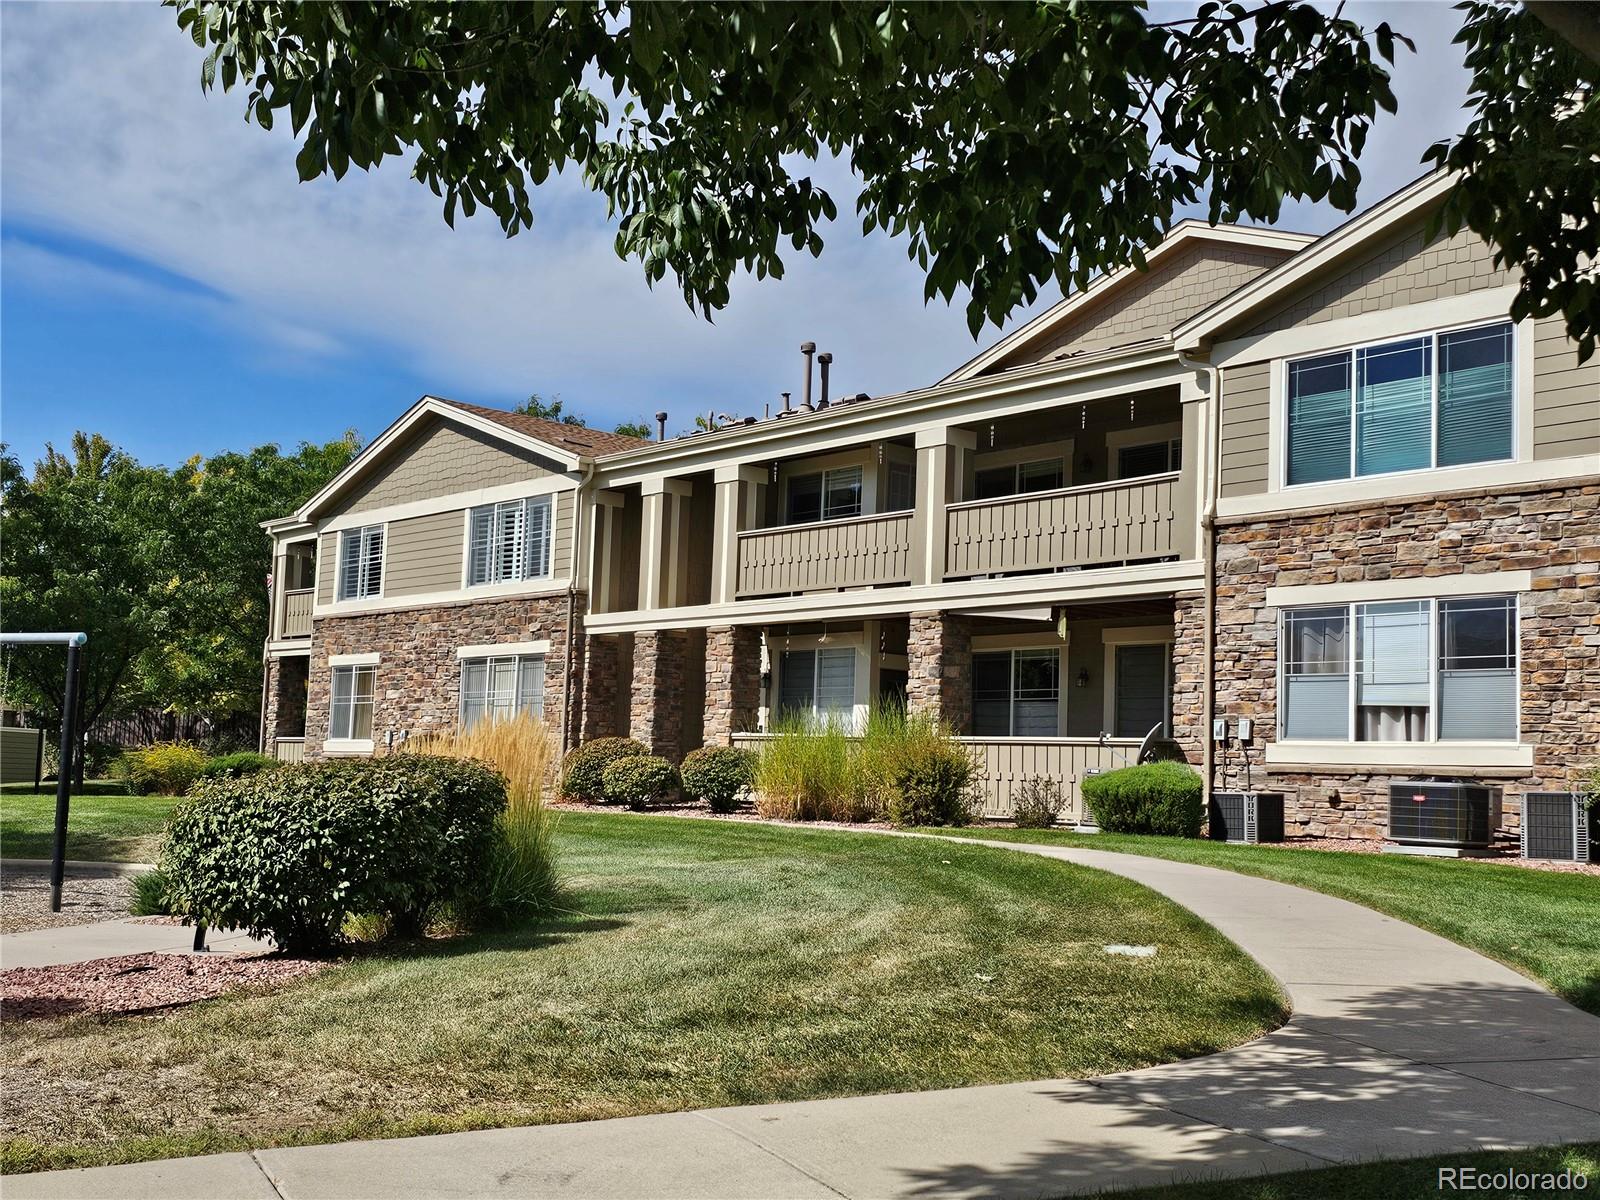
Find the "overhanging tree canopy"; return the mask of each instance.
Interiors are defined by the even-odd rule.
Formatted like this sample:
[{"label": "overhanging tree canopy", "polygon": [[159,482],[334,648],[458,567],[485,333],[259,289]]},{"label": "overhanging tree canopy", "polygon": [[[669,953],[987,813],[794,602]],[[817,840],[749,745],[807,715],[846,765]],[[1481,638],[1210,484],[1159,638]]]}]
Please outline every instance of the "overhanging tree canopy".
[{"label": "overhanging tree canopy", "polygon": [[[303,144],[297,160],[302,180],[414,152],[414,174],[443,199],[446,221],[486,206],[510,235],[534,224],[529,188],[568,165],[577,168],[619,221],[618,254],[639,258],[651,284],[672,272],[689,304],[707,313],[726,305],[734,272],[781,276],[787,252],[821,252],[820,226],[836,217],[836,202],[805,170],[824,154],[844,157],[862,184],[856,208],[864,229],[904,235],[909,254],[927,271],[926,297],[969,290],[968,324],[1000,323],[1053,278],[1065,291],[1142,257],[1182,211],[1201,204],[1212,221],[1274,220],[1289,196],[1355,207],[1359,154],[1377,111],[1396,108],[1387,68],[1401,34],[1286,0],[1201,5],[1191,19],[1151,22],[1140,3],[1034,0],[1030,3],[550,3],[301,4],[174,0],[179,23],[207,53],[202,84],[248,87],[247,115],[265,128],[286,117]],[[1592,346],[1600,303],[1579,272],[1596,233],[1595,66],[1535,17],[1476,2],[1467,6],[1467,30],[1488,29],[1473,68],[1480,91],[1525,68],[1540,81],[1500,114],[1481,143],[1518,156],[1518,133],[1548,119],[1553,85],[1581,110],[1540,163],[1566,152],[1555,200],[1550,182],[1526,168],[1483,170],[1484,190],[1453,200],[1449,220],[1463,220],[1512,255],[1536,245],[1541,259],[1517,303],[1522,311],[1566,311],[1573,334]],[[1460,153],[1470,179],[1488,156]],[[1569,238],[1570,220],[1588,213],[1587,234]]]}]

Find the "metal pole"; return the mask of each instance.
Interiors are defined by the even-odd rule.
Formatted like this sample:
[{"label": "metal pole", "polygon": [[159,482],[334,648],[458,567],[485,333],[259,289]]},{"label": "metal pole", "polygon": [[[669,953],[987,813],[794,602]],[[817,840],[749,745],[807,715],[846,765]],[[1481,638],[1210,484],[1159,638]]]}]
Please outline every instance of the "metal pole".
[{"label": "metal pole", "polygon": [[76,736],[76,708],[78,685],[79,644],[75,641],[68,643],[64,702],[62,708],[62,726],[60,739],[53,853],[51,872],[51,912],[61,911],[71,777]]}]

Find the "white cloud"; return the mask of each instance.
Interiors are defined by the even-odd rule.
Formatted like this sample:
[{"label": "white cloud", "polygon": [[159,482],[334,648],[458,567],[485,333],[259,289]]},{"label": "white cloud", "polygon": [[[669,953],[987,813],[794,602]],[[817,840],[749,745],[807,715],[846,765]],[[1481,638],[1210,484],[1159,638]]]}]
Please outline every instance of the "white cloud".
[{"label": "white cloud", "polygon": [[[534,195],[538,223],[532,233],[506,240],[490,215],[445,227],[437,200],[396,160],[371,175],[297,184],[289,131],[244,126],[242,92],[204,97],[199,89],[199,54],[167,10],[153,5],[7,5],[3,51],[3,199],[7,216],[104,244],[214,289],[213,313],[291,353],[321,356],[376,342],[443,393],[477,397],[560,391],[591,416],[618,418],[670,407],[678,414],[711,408],[754,411],[798,380],[797,342],[809,338],[835,353],[838,389],[880,392],[930,382],[974,352],[961,307],[922,306],[922,276],[897,243],[858,235],[846,194],[821,260],[796,259],[784,281],[738,281],[733,304],[710,325],[689,312],[671,281],[650,292],[636,263],[617,260],[601,202],[572,180],[555,179]],[[1402,27],[1426,26],[1427,53],[1401,72],[1402,120],[1388,122],[1372,140],[1367,201],[1414,177],[1421,146],[1460,124],[1449,110],[1464,90],[1434,78],[1455,51],[1443,45],[1456,18],[1446,10],[1416,4],[1391,17]],[[150,285],[95,267],[81,282],[113,290]],[[1338,217],[1297,207],[1283,221],[1290,227],[1328,228]],[[40,270],[38,259],[18,261],[16,243],[7,245],[6,269]],[[837,163],[817,169],[835,183]]]}]

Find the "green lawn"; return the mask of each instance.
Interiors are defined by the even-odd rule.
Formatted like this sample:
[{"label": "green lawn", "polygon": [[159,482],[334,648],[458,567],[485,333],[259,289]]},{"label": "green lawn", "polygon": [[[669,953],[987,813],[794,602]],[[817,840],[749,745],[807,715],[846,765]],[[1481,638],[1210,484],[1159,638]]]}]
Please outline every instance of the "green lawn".
[{"label": "green lawn", "polygon": [[[119,781],[87,781],[84,794],[73,794],[68,825],[68,857],[73,859],[132,862],[153,862],[159,849],[162,831],[176,800],[171,797],[138,797],[121,794],[125,788]],[[0,795],[0,857],[43,859],[52,854],[55,797],[53,791],[34,796],[31,784],[6,785]]]},{"label": "green lawn", "polygon": [[1501,1199],[1592,1195],[1600,1180],[1600,1141],[1561,1147],[1449,1155],[1439,1157],[1357,1165],[1247,1179],[1207,1182],[1111,1194],[1119,1200],[1426,1200],[1434,1200],[1453,1193],[1440,1187],[1440,1168],[1454,1168],[1460,1181],[1462,1168],[1472,1168],[1482,1176],[1505,1172],[1561,1176],[1565,1171],[1586,1178],[1586,1187],[1491,1189],[1485,1182],[1468,1194],[1486,1194]]},{"label": "green lawn", "polygon": [[1055,844],[1160,857],[1218,867],[1290,883],[1351,900],[1432,931],[1504,963],[1537,980],[1577,1006],[1600,1016],[1600,877],[1470,861],[1240,845],[1163,837],[1102,834],[1084,835],[1058,830],[975,829],[948,831],[962,837]]},{"label": "green lawn", "polygon": [[[369,955],[266,995],[223,997],[159,1020],[78,1018],[6,1025],[0,1033],[5,1169],[28,1170],[292,1143],[606,1117],[726,1105],[1104,1073],[1209,1052],[1249,1039],[1284,1019],[1283,1001],[1267,975],[1209,926],[1145,889],[1103,873],[975,845],[722,822],[563,813],[557,840],[573,909],[541,928]],[[1106,955],[1112,942],[1157,944],[1151,960]]]}]

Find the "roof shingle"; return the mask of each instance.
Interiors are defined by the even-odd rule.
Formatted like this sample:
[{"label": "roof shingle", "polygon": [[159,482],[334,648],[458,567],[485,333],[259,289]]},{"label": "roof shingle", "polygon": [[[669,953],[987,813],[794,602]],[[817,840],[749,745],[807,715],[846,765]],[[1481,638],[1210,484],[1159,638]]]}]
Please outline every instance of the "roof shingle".
[{"label": "roof shingle", "polygon": [[590,456],[617,453],[650,444],[648,440],[503,410],[436,397],[440,402],[495,422],[507,428],[582,456]]}]

